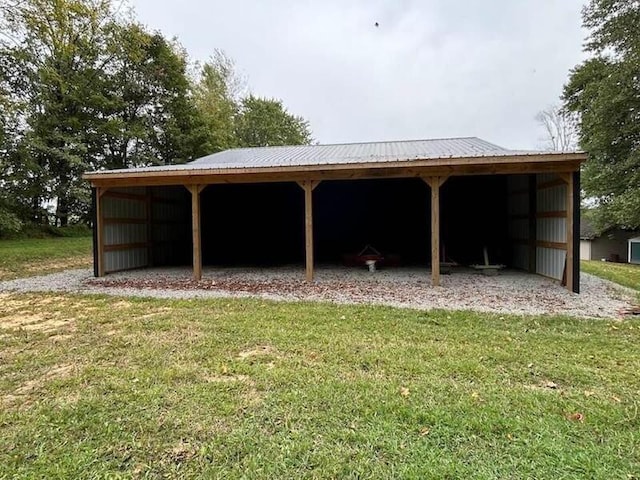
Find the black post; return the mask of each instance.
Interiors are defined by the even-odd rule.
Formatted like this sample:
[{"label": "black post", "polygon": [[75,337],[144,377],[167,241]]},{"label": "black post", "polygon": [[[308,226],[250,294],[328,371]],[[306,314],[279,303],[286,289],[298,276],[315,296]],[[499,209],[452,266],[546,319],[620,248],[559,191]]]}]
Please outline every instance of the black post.
[{"label": "black post", "polygon": [[573,274],[574,284],[573,289],[574,293],[580,293],[580,209],[581,211],[580,171],[578,170],[572,174],[571,180],[573,183],[573,230],[573,249],[574,253],[573,258]]},{"label": "black post", "polygon": [[93,236],[92,234],[93,258],[93,265],[94,277],[99,277],[98,266],[98,246],[97,213],[97,190],[94,186],[91,189],[91,214],[92,228]]}]

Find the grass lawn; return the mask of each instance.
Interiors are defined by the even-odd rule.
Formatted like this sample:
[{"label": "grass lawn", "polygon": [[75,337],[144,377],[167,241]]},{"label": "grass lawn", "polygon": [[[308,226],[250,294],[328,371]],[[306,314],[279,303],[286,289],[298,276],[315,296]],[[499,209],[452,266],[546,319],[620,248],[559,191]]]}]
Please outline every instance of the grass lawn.
[{"label": "grass lawn", "polygon": [[614,263],[598,261],[581,261],[581,269],[583,271],[628,287],[640,292],[640,265]]},{"label": "grass lawn", "polygon": [[257,300],[152,300],[62,295],[4,295],[0,304],[0,478],[614,478],[628,480],[640,476],[640,419],[638,409],[640,389],[640,324],[633,321],[610,322],[544,317],[517,317],[455,312],[423,312],[382,307],[338,306],[319,303],[274,303]]},{"label": "grass lawn", "polygon": [[57,238],[42,238],[11,240],[0,240],[0,280],[4,280],[47,273],[73,268],[89,267],[91,263],[92,241],[91,237],[61,237]]}]

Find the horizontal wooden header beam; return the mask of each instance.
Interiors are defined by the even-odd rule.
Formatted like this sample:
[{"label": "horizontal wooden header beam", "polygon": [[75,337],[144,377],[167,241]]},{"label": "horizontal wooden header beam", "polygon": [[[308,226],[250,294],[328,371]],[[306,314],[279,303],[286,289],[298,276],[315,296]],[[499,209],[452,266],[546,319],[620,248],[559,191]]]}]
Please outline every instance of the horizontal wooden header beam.
[{"label": "horizontal wooden header beam", "polygon": [[94,174],[85,176],[94,186],[105,187],[180,185],[202,185],[232,183],[254,183],[299,182],[308,181],[311,176],[315,181],[392,178],[407,178],[442,177],[472,175],[555,173],[578,171],[582,160],[573,158],[561,161],[557,159],[545,161],[492,162],[441,165],[436,162],[425,165],[418,161],[414,163],[370,166],[366,167],[352,165],[347,168],[316,167],[312,170],[284,171],[279,172],[256,169],[245,171],[243,169],[214,172],[200,171],[182,171],[135,173],[129,174],[125,172],[118,175],[104,174]]}]

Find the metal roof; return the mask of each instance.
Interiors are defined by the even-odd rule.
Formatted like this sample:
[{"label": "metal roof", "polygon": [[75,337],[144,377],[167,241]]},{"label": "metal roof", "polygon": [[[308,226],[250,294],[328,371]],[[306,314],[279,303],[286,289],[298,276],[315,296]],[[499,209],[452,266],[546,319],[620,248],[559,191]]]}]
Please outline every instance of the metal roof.
[{"label": "metal roof", "polygon": [[522,155],[522,156],[565,152],[545,152],[509,150],[475,137],[378,142],[320,145],[282,146],[231,149],[206,156],[185,164],[98,171],[90,174],[129,172],[182,171],[188,170],[227,169],[312,166],[317,165],[334,165],[393,162],[450,158],[474,158]]}]

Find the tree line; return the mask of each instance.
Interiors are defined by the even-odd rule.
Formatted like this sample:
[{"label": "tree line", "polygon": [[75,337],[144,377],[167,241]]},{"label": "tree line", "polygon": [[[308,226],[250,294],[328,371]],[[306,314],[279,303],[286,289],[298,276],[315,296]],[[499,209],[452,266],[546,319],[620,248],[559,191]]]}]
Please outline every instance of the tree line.
[{"label": "tree line", "polygon": [[0,235],[18,231],[28,225],[65,225],[89,221],[90,189],[80,176],[86,171],[181,163],[228,148],[311,143],[310,125],[306,120],[287,111],[280,100],[253,96],[236,70],[233,61],[220,51],[212,52],[211,58],[202,64],[191,62],[186,52],[176,39],[169,39],[137,22],[131,11],[122,11],[126,5],[109,0],[0,0]]}]

